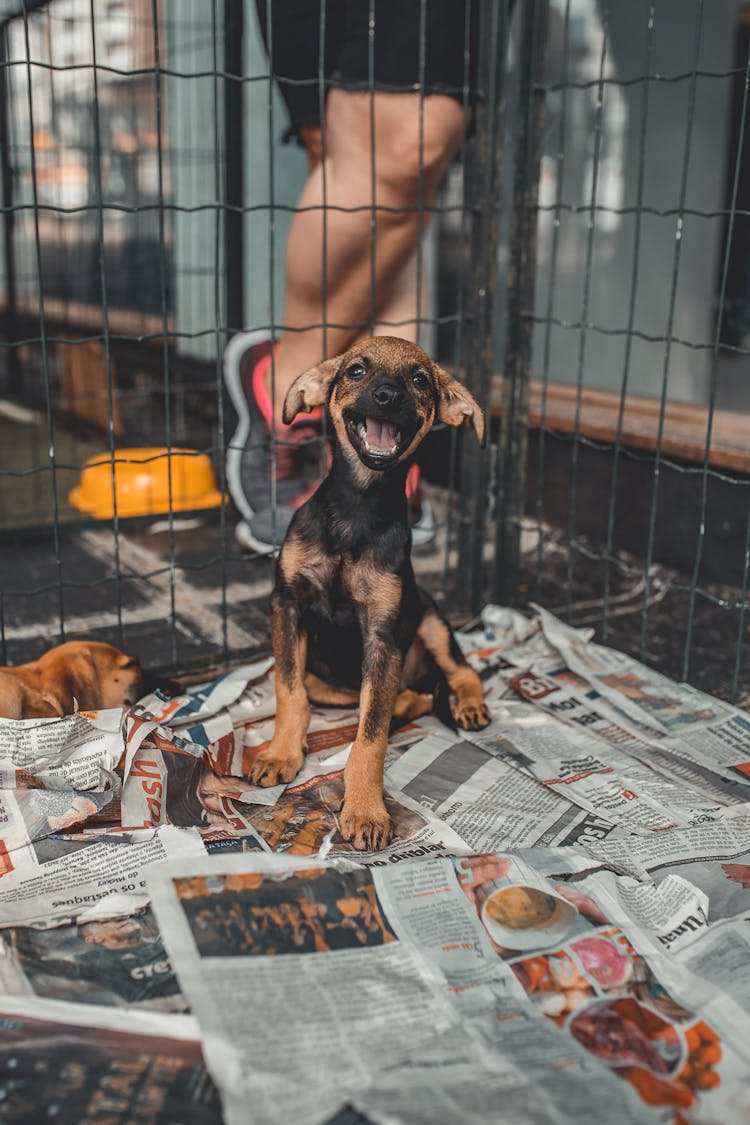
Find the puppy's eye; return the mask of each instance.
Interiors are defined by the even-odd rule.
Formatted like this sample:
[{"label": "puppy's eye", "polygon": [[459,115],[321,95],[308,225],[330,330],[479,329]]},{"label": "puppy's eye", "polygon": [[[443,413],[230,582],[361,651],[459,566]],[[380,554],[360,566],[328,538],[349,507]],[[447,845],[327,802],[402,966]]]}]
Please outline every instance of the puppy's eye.
[{"label": "puppy's eye", "polygon": [[429,385],[429,380],[427,375],[422,371],[418,370],[412,376],[413,385],[419,389],[426,389]]},{"label": "puppy's eye", "polygon": [[361,379],[366,373],[366,368],[361,363],[355,363],[348,367],[346,373],[349,378],[354,379]]}]

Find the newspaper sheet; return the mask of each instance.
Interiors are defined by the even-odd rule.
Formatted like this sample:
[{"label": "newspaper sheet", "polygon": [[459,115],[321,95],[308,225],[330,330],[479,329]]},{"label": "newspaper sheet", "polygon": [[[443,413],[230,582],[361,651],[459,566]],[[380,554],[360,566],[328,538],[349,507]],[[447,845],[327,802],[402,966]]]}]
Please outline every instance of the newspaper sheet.
[{"label": "newspaper sheet", "polygon": [[0,880],[0,927],[41,922],[51,925],[84,917],[97,905],[101,916],[125,915],[147,903],[144,874],[147,867],[176,857],[205,856],[206,848],[196,829],[180,829],[168,827],[130,832],[59,834],[30,845],[23,853],[24,862]]},{"label": "newspaper sheet", "polygon": [[[709,797],[719,806],[750,801],[750,786],[735,773],[729,776],[712,771],[708,764],[712,759],[704,753],[692,753],[684,738],[670,739],[623,716],[616,720],[601,711],[599,693],[579,678],[566,673],[555,676],[544,676],[528,671],[512,678],[509,683],[519,697],[533,703],[568,725],[578,729],[582,727],[604,741],[624,751],[642,765],[676,785],[682,792],[686,801]],[[703,748],[718,736],[703,727],[697,738]],[[737,720],[731,718],[722,728],[731,732],[737,725]],[[574,688],[570,681],[579,681]]]},{"label": "newspaper sheet", "polygon": [[29,844],[93,818],[115,817],[119,814],[120,778],[115,770],[123,755],[124,747],[122,711],[118,709],[76,714],[62,718],[26,720],[0,719],[0,876],[14,868],[18,850],[27,848]]},{"label": "newspaper sheet", "polygon": [[150,909],[145,878],[147,868],[176,858],[205,857],[206,848],[197,829],[164,828],[133,833],[118,832],[69,834],[48,838],[30,847],[29,863],[0,880],[0,996],[37,996],[86,1004],[169,1011],[188,1010]]},{"label": "newspaper sheet", "polygon": [[456,831],[466,844],[476,852],[490,851],[500,847],[530,847],[569,839],[575,830],[582,834],[589,816],[561,794],[470,742],[446,733],[442,735],[433,734],[422,740],[395,761],[387,772],[387,783],[429,810]]},{"label": "newspaper sheet", "polygon": [[[70,1084],[55,1084],[64,1060],[44,1078],[51,1099],[66,1099],[71,1125],[88,1117],[103,1125],[103,1090],[122,1089],[107,1122],[180,1120],[222,1122],[327,1121],[348,1104],[374,1123],[545,1122],[596,1120],[702,1125],[749,1120],[750,1060],[750,723],[745,713],[663,678],[540,611],[531,619],[501,607],[486,607],[480,627],[459,640],[484,683],[493,718],[485,733],[452,732],[429,715],[393,733],[386,758],[386,799],[397,833],[388,850],[370,855],[354,852],[337,831],[346,759],[359,722],[356,709],[313,708],[309,752],[302,773],[289,784],[265,791],[246,783],[248,766],[273,733],[273,671],[268,660],[246,665],[171,700],[155,693],[125,715],[103,712],[29,724],[0,722],[0,1030],[16,1019],[31,1073],[43,1051],[85,1050],[95,1026],[114,1051]],[[152,1112],[126,1077],[149,1080],[145,1036],[184,1080],[186,1100],[159,1117],[155,1104],[171,1105],[172,1092],[156,1078]],[[28,1125],[29,1078],[14,1086],[0,1061],[0,1104],[11,1125]],[[223,1112],[195,1052],[198,1033],[223,1098]],[[192,1041],[184,1060],[172,1043]]]},{"label": "newspaper sheet", "polygon": [[737,858],[750,850],[750,810],[744,805],[730,808],[720,820],[705,823],[689,828],[677,828],[667,832],[640,836],[626,833],[617,828],[607,830],[605,825],[595,837],[591,833],[584,844],[588,854],[614,869],[644,878],[650,872],[686,861]]},{"label": "newspaper sheet", "polygon": [[686,684],[677,684],[628,656],[600,645],[583,643],[577,633],[544,610],[537,609],[546,639],[556,648],[567,667],[588,682],[599,694],[599,706],[616,716],[624,714],[656,736],[666,737],[665,746],[699,765],[708,766],[718,774],[731,780],[750,779],[750,717],[745,713]]},{"label": "newspaper sheet", "polygon": [[566,726],[548,713],[530,710],[524,703],[507,703],[497,707],[490,725],[482,731],[466,733],[465,737],[551,788],[564,793],[571,802],[635,833],[657,832],[717,819],[723,808],[714,800],[706,800],[697,792],[685,791],[680,784],[650,768],[618,746],[607,744],[583,727]]},{"label": "newspaper sheet", "polygon": [[[404,1041],[418,1047],[458,1022],[438,981],[408,943],[400,942],[377,899],[374,869],[321,867],[319,862],[271,856],[219,857],[154,877],[150,888],[162,933],[202,1032],[209,1067],[221,1091],[227,1125],[240,1122],[325,1121],[367,1077],[396,1064]],[[273,995],[273,1017],[257,997]],[[342,972],[354,987],[341,992]]]},{"label": "newspaper sheet", "polygon": [[[607,1105],[608,1121],[676,1120],[678,1112],[698,1121],[745,1119],[750,1112],[750,1089],[746,1082],[750,1016],[690,970],[667,939],[676,923],[706,909],[705,896],[677,877],[646,891],[636,880],[600,871],[578,880],[577,857],[559,849],[535,848],[513,853],[432,859],[390,867],[364,868],[338,862],[249,855],[205,860],[196,866],[155,870],[149,882],[165,941],[205,1038],[207,1062],[222,1093],[226,1122],[322,1121],[348,1102],[379,1120],[426,1120],[425,1103],[442,1120],[467,1097],[468,1116],[490,1115],[500,1096],[505,1120],[572,1121],[588,1108]],[[271,1024],[249,998],[264,989],[277,1000]],[[282,1018],[285,1010],[294,1010],[293,1026]]]},{"label": "newspaper sheet", "polygon": [[61,718],[22,720],[0,719],[0,789],[26,788],[30,786],[64,790],[91,790],[103,788],[102,783],[118,764],[124,750],[122,712],[119,708],[92,712],[81,712]]}]

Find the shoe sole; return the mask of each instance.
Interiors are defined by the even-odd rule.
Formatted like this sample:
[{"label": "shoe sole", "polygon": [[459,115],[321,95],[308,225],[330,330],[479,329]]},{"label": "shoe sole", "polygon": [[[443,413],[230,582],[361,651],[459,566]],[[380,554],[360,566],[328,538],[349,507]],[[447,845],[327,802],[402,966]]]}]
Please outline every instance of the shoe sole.
[{"label": "shoe sole", "polygon": [[236,524],[234,532],[236,541],[242,548],[256,552],[257,554],[269,557],[276,557],[280,550],[280,546],[275,547],[255,537],[253,534],[250,526],[245,520],[241,520]]},{"label": "shoe sole", "polygon": [[[242,458],[249,435],[251,420],[241,376],[241,361],[245,353],[252,347],[269,340],[269,334],[261,329],[254,332],[239,333],[232,337],[224,350],[223,359],[223,372],[224,382],[239,419],[238,425],[226,451],[225,466],[226,483],[235,506],[245,521],[250,521],[256,513],[248,503],[242,485]],[[266,545],[260,549],[268,551],[270,547]]]},{"label": "shoe sole", "polygon": [[436,532],[436,526],[433,513],[432,506],[429,500],[423,497],[421,502],[422,504],[422,512],[419,520],[411,526],[412,546],[417,547],[425,546],[432,542],[435,538]]}]

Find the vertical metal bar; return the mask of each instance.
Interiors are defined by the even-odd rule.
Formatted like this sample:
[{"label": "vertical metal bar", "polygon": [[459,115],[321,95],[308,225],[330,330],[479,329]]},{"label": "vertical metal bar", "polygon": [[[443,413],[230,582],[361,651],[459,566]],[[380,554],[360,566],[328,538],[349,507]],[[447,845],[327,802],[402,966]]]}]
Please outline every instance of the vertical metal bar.
[{"label": "vertical metal bar", "polygon": [[640,261],[646,156],[646,141],[655,16],[655,6],[652,2],[649,8],[641,110],[637,185],[635,211],[634,252],[630,283],[630,293],[624,361],[611,477],[606,550],[604,566],[604,596],[602,630],[604,640],[608,637],[611,571],[618,478],[619,460],[622,447],[622,434],[629,379]]},{"label": "vertical metal bar", "polygon": [[[226,163],[222,162],[220,101],[218,63],[218,48],[219,32],[217,16],[217,0],[211,0],[211,11],[213,80],[214,188],[216,202],[214,228],[215,232],[214,271],[214,308],[216,365],[215,370],[215,389],[217,413],[217,441],[216,460],[218,464],[220,494],[222,498],[219,510],[220,564],[221,568],[221,636],[222,656],[225,661],[229,656],[228,633],[228,604],[227,599],[228,565],[226,483],[224,399],[222,377],[222,356],[226,338],[223,328],[223,319],[227,309],[230,295],[226,279],[229,248],[227,236],[229,203],[225,179],[222,175],[222,167],[226,168]],[[224,305],[222,310],[221,277],[222,258],[225,266],[225,282]],[[242,237],[243,217],[241,209],[239,215],[241,228],[238,240],[240,251],[240,266],[242,267]],[[225,55],[228,30],[225,3],[222,30],[225,39]],[[227,109],[225,101],[224,113],[226,121]],[[242,84],[236,84],[242,92]]]},{"label": "vertical metal bar", "polygon": [[165,442],[167,453],[169,578],[170,614],[170,646],[172,665],[177,666],[176,596],[175,591],[175,537],[174,528],[171,403],[166,264],[166,257],[162,107],[161,62],[159,34],[159,0],[152,0],[152,16],[157,150],[158,220],[160,254],[159,259],[159,276],[162,326],[163,393],[165,412]]},{"label": "vertical metal bar", "polygon": [[0,174],[2,195],[4,252],[6,271],[6,303],[4,319],[5,338],[8,345],[9,389],[12,394],[19,394],[22,387],[21,373],[16,342],[19,338],[16,292],[16,266],[14,234],[13,183],[13,170],[11,157],[10,130],[11,101],[10,94],[8,35],[7,21],[0,24]]},{"label": "vertical metal bar", "polygon": [[738,627],[731,695],[732,702],[736,702],[739,694],[739,682],[741,671],[742,658],[746,629],[745,623],[748,600],[748,591],[750,580],[750,512],[747,519],[744,552],[742,589],[740,594]]},{"label": "vertical metal bar", "polygon": [[[274,45],[273,26],[273,8],[274,0],[268,0],[266,38],[269,61],[267,116],[269,144],[268,158],[269,226],[269,255],[268,264],[269,306],[272,342],[276,341],[277,329],[275,287],[276,281],[275,258],[276,236],[275,185],[276,175],[274,141],[275,117],[274,113],[273,88],[274,77],[273,72]],[[272,542],[276,543],[277,535],[277,433],[275,405],[276,401],[276,348],[272,346],[270,367],[271,401],[274,406],[271,423],[271,444],[272,448],[270,493],[272,517]]]},{"label": "vertical metal bar", "polygon": [[422,280],[424,257],[422,241],[425,228],[424,195],[424,112],[425,90],[426,48],[426,0],[421,0],[420,5],[418,73],[419,94],[418,147],[419,156],[417,190],[418,224],[417,230],[415,299],[416,313],[415,336],[416,342],[420,343],[422,336]]},{"label": "vertical metal bar", "polygon": [[[327,336],[328,332],[328,193],[327,154],[326,105],[327,95],[325,65],[326,57],[327,11],[327,0],[320,0],[317,85],[318,83],[318,105],[321,135],[321,154],[322,202],[321,221],[322,245],[321,280],[321,302],[322,344],[323,358],[328,356]],[[325,450],[321,449],[321,468],[325,467]]]},{"label": "vertical metal bar", "polygon": [[[322,241],[321,284],[322,357],[328,357],[328,176],[327,157],[328,153],[327,132],[327,95],[326,46],[328,30],[327,0],[320,0],[318,56],[318,105],[320,125],[321,197],[321,237]],[[323,410],[319,443],[319,473],[321,480],[325,475],[327,470],[328,412]]]},{"label": "vertical metal bar", "polygon": [[34,107],[29,19],[29,11],[25,0],[23,1],[24,43],[25,43],[30,156],[34,226],[34,247],[39,295],[39,320],[40,342],[45,390],[45,409],[47,429],[53,521],[53,545],[56,568],[59,631],[61,640],[65,640],[63,568],[62,564],[60,532],[57,467],[49,362],[45,305],[45,288],[41,252],[40,215],[35,147]]},{"label": "vertical metal bar", "polygon": [[721,282],[718,312],[716,319],[712,361],[708,416],[701,480],[700,509],[698,528],[698,539],[691,582],[686,629],[682,676],[683,680],[688,680],[696,594],[705,537],[705,530],[708,496],[708,474],[716,399],[722,328],[733,234],[747,117],[748,97],[750,86],[750,51],[745,63],[745,78],[735,166]]},{"label": "vertical metal bar", "polygon": [[554,308],[561,224],[561,209],[564,186],[565,160],[565,143],[567,127],[568,89],[568,72],[570,56],[570,46],[571,0],[566,0],[564,17],[561,73],[562,81],[556,155],[556,183],[552,241],[550,254],[542,368],[542,393],[538,442],[537,471],[537,484],[535,504],[537,531],[537,546],[533,593],[535,599],[539,597],[539,587],[543,566],[545,545],[544,524],[544,498],[547,402],[550,371],[552,320]]},{"label": "vertical metal bar", "polygon": [[535,283],[537,211],[541,147],[546,93],[537,80],[542,73],[546,46],[548,0],[526,0],[523,11],[517,147],[515,162],[508,282],[508,324],[503,375],[503,415],[497,462],[498,499],[496,516],[493,600],[511,604],[517,601],[520,559],[521,522],[524,510],[528,430],[529,389]]},{"label": "vertical metal bar", "polygon": [[[462,136],[460,154],[461,178],[461,194],[460,245],[462,249],[469,242],[469,208],[467,198],[468,167],[467,163],[470,146],[467,137],[471,111],[470,99],[472,0],[467,0],[465,8],[462,103]],[[449,439],[448,496],[443,564],[442,587],[443,594],[447,592],[449,566],[454,537],[456,476],[458,464],[458,435],[456,429],[451,426]],[[457,273],[456,313],[456,332],[454,344],[454,366],[459,370],[463,353],[466,310],[466,273],[462,261]]]},{"label": "vertical metal bar", "polygon": [[[502,166],[504,87],[508,34],[508,0],[494,0],[480,7],[480,31],[479,88],[483,95],[477,107],[477,126],[467,184],[474,217],[471,242],[470,283],[471,305],[475,311],[467,342],[466,383],[482,407],[488,408],[494,353],[494,314],[500,222],[499,198]],[[482,559],[485,530],[486,507],[487,455],[472,442],[462,442],[456,602],[461,611],[476,612],[482,600]]]},{"label": "vertical metal bar", "polygon": [[371,178],[370,235],[370,306],[368,323],[369,335],[374,335],[377,312],[376,273],[377,215],[376,186],[376,141],[375,130],[376,126],[375,103],[375,76],[374,72],[376,21],[375,10],[375,0],[369,0],[368,25],[368,77],[370,144]]},{"label": "vertical metal bar", "polygon": [[691,80],[689,92],[677,219],[675,229],[675,245],[666,330],[666,342],[662,373],[659,421],[658,425],[646,555],[644,566],[644,589],[639,646],[640,655],[644,657],[646,650],[651,582],[651,565],[653,557],[661,469],[662,451],[673,331],[681,256],[688,176],[691,154],[697,84],[697,78],[705,0],[698,0],[693,41]]},{"label": "vertical metal bar", "polygon": [[225,259],[226,313],[229,332],[240,331],[244,323],[244,263],[243,242],[244,220],[243,212],[244,186],[243,58],[243,35],[244,31],[243,4],[237,0],[224,0],[224,137]]},{"label": "vertical metal bar", "polygon": [[600,165],[605,68],[609,36],[609,5],[607,2],[602,17],[603,27],[598,79],[594,134],[593,170],[591,182],[583,291],[579,335],[578,364],[576,383],[576,401],[569,496],[567,536],[567,570],[566,581],[568,602],[572,602],[573,578],[573,546],[575,535],[575,521],[580,443],[580,428],[589,312],[592,284],[594,239],[596,224],[596,212]]},{"label": "vertical metal bar", "polygon": [[122,576],[120,562],[120,534],[116,480],[113,385],[109,325],[109,315],[104,240],[104,202],[103,198],[101,128],[99,105],[99,91],[94,0],[89,2],[92,53],[92,75],[94,98],[92,110],[94,130],[94,156],[93,160],[98,246],[99,281],[102,310],[103,343],[105,356],[105,368],[107,407],[107,434],[110,459],[110,476],[113,500],[113,523],[117,626],[118,643],[124,648],[122,609]]}]

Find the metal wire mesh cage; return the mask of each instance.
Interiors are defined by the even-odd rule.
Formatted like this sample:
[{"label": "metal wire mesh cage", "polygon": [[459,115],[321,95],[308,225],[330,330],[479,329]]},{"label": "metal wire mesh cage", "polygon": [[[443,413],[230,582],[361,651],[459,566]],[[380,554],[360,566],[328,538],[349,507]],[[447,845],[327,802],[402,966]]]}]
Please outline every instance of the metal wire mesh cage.
[{"label": "metal wire mesh cage", "polygon": [[[362,82],[356,91],[372,123],[365,148],[366,186],[352,202],[352,174],[341,198],[334,91],[342,90],[341,5],[331,0],[308,3],[306,70],[290,72],[277,47],[291,37],[289,4],[195,0],[25,0],[0,7],[0,135],[3,235],[0,257],[0,531],[5,541],[0,582],[0,661],[33,658],[44,644],[83,632],[141,651],[146,663],[171,670],[226,661],[267,646],[265,606],[273,558],[234,536],[244,512],[227,494],[227,451],[246,452],[226,364],[230,340],[315,338],[318,352],[373,330],[412,336],[465,380],[487,412],[491,438],[483,451],[453,431],[436,431],[424,448],[414,519],[428,529],[413,551],[418,573],[455,619],[468,619],[489,598],[523,606],[536,600],[667,672],[734,699],[744,699],[748,575],[750,450],[750,171],[746,133],[750,8],[733,0],[691,1],[471,0],[455,5],[457,74],[447,91],[461,119],[449,161],[431,163],[431,39],[435,0],[409,0],[400,17],[413,28],[414,74],[404,86],[385,83],[377,69],[392,4],[362,0]],[[385,198],[376,118],[380,99],[396,94],[414,99],[411,193]],[[337,270],[339,229],[363,220],[357,314],[341,321]],[[118,507],[117,480],[151,456],[166,479],[158,510]],[[178,502],[173,453],[187,449],[213,466],[212,507]],[[290,316],[290,247],[307,237],[318,312],[308,323]],[[105,464],[112,503],[96,515],[70,501],[88,458]],[[400,304],[379,273],[390,232],[409,229]],[[304,94],[320,127],[318,149],[284,143],[295,98]],[[285,435],[274,430],[268,491],[273,512],[284,504]],[[307,448],[312,474],[325,470],[325,426]]]}]

